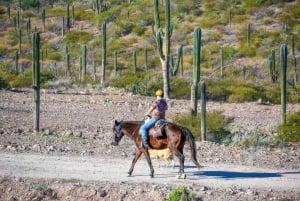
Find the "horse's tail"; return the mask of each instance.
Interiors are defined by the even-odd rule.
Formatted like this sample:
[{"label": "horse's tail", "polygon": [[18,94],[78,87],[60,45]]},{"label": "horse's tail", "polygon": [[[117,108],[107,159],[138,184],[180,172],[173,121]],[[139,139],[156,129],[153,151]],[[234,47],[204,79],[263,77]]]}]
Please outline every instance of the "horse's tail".
[{"label": "horse's tail", "polygon": [[181,129],[183,134],[184,134],[184,135],[190,146],[191,151],[191,155],[193,163],[198,167],[196,168],[201,168],[201,166],[197,160],[197,153],[195,139],[193,135],[190,130],[186,127],[182,127]]}]

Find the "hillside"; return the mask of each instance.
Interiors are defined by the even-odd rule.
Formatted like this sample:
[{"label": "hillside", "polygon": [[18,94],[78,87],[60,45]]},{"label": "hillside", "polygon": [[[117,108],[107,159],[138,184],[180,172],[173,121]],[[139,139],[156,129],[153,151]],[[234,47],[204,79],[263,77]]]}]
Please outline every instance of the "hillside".
[{"label": "hillside", "polygon": [[[69,1],[69,5],[64,1],[40,1],[39,6],[32,0],[23,0],[20,8],[17,1],[1,1],[0,6],[1,21],[0,34],[1,39],[0,50],[0,59],[2,68],[6,67],[21,72],[31,67],[31,35],[35,30],[41,33],[42,68],[53,70],[56,78],[64,77],[67,73],[67,53],[69,57],[69,65],[72,80],[78,79],[82,46],[87,45],[87,77],[92,80],[96,74],[95,82],[97,83],[101,74],[102,23],[107,21],[107,57],[108,81],[115,76],[114,68],[121,72],[116,74],[122,77],[122,71],[134,70],[133,52],[137,53],[136,68],[141,71],[153,68],[160,70],[161,66],[156,51],[156,44],[152,29],[154,21],[153,0],[119,1],[121,0],[102,1],[102,9],[97,15],[96,1]],[[201,79],[220,78],[221,57],[220,52],[223,47],[223,64],[225,77],[242,77],[244,67],[247,72],[245,76],[252,81],[258,81],[262,84],[268,84],[270,79],[268,74],[269,70],[267,58],[273,48],[276,52],[276,62],[279,69],[279,48],[282,43],[287,43],[289,51],[289,63],[288,78],[293,80],[295,71],[291,63],[292,58],[291,39],[294,35],[294,45],[295,59],[299,58],[299,22],[300,10],[299,1],[269,1],[265,0],[255,1],[215,1],[206,0],[200,1],[182,0],[171,1],[171,23],[173,27],[173,32],[171,40],[171,52],[174,56],[174,63],[176,62],[177,48],[183,44],[183,70],[185,78],[191,79],[191,74],[193,62],[192,50],[193,42],[193,31],[195,27],[200,27],[202,31],[201,70]],[[161,18],[164,18],[164,6],[160,3]],[[147,64],[145,60],[145,48],[147,48]],[[247,26],[251,27],[247,38]],[[93,65],[97,69],[94,75]],[[300,73],[297,67],[296,73]],[[162,28],[164,23],[162,19]]]}]

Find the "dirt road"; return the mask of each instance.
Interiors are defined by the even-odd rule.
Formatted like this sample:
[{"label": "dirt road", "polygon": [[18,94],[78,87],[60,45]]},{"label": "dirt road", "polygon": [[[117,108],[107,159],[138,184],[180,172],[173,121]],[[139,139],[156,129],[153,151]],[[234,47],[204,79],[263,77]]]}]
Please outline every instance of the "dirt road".
[{"label": "dirt road", "polygon": [[187,184],[191,183],[199,185],[206,185],[224,188],[227,188],[233,185],[243,188],[262,188],[278,190],[292,190],[300,192],[300,172],[295,170],[284,170],[265,169],[246,166],[228,165],[218,165],[208,164],[199,171],[194,165],[187,161],[186,168],[187,179],[176,179],[178,167],[157,167],[154,160],[155,170],[155,176],[151,179],[149,176],[149,169],[144,159],[139,160],[131,177],[127,177],[127,170],[129,169],[131,161],[129,157],[127,159],[121,158],[116,158],[110,159],[106,158],[86,157],[75,157],[55,156],[43,155],[21,154],[0,154],[0,172],[1,176],[29,177],[36,178],[47,178],[76,179],[90,181],[107,181],[120,182],[124,181],[141,182],[149,182],[162,184],[167,183],[176,183]]}]

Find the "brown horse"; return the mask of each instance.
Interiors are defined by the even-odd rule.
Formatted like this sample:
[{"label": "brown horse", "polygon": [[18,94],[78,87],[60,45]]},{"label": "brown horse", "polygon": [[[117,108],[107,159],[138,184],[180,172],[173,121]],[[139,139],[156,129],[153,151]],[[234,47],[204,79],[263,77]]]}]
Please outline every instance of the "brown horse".
[{"label": "brown horse", "polygon": [[[193,163],[199,168],[201,167],[197,160],[196,151],[196,146],[195,142],[194,137],[189,129],[185,127],[172,123],[168,123],[164,128],[163,135],[160,137],[154,137],[150,135],[149,141],[152,149],[162,149],[169,148],[174,155],[179,158],[180,165],[179,170],[179,174],[176,178],[186,178],[186,175],[184,173],[184,158],[183,149],[186,141],[189,142],[190,147],[191,151],[191,155]],[[139,130],[144,121],[119,121],[115,120],[113,128],[114,136],[113,140],[114,140],[113,144],[119,145],[118,144],[124,135],[128,136],[130,138],[136,143],[137,149],[135,155],[128,173],[130,177],[134,168],[135,164],[143,152],[145,156],[150,169],[150,177],[153,179],[154,171],[148,151],[148,149],[146,149],[141,146],[142,140]]]}]

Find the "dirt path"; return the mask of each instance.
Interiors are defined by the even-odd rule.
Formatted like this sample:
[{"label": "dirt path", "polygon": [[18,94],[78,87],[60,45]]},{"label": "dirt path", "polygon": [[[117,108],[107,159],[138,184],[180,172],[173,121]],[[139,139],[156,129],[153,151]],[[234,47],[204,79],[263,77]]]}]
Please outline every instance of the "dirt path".
[{"label": "dirt path", "polygon": [[27,177],[36,178],[49,178],[72,179],[76,179],[88,181],[105,181],[122,182],[126,181],[139,182],[149,182],[161,184],[168,183],[207,185],[223,188],[227,188],[233,185],[243,188],[261,188],[279,190],[292,190],[300,193],[300,172],[295,170],[287,170],[265,169],[246,166],[228,165],[220,165],[208,164],[199,171],[194,165],[187,161],[186,168],[187,179],[176,179],[178,167],[155,167],[155,176],[152,180],[149,176],[149,169],[144,159],[140,160],[137,164],[132,176],[128,177],[126,172],[130,166],[131,158],[114,158],[76,157],[55,156],[24,154],[0,154],[0,172],[1,176]]}]

